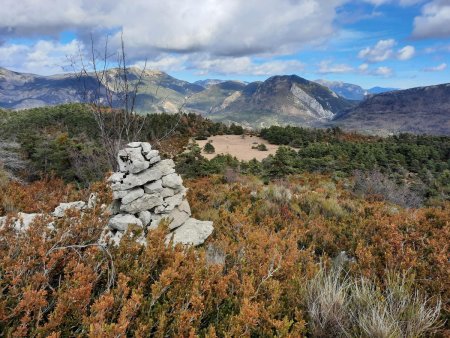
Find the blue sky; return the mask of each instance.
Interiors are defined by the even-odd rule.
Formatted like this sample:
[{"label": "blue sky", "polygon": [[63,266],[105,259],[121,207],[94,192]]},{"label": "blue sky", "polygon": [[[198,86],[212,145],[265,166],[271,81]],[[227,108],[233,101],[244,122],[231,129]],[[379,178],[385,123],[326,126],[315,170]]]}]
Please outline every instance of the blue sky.
[{"label": "blue sky", "polygon": [[73,0],[69,2],[50,0],[4,0],[0,13],[0,66],[18,71],[47,75],[71,70],[69,59],[76,60],[89,49],[91,34],[98,48],[102,48],[104,36],[109,35],[109,47],[112,52],[119,46],[121,31],[124,37],[129,65],[142,66],[147,59],[147,68],[163,70],[176,77],[191,81],[208,78],[233,79],[248,81],[263,80],[270,76],[280,74],[296,74],[311,80],[322,79],[354,83],[366,88],[377,86],[404,88],[450,82],[450,0],[444,0],[245,0],[164,0],[132,0],[117,2],[106,0]]}]

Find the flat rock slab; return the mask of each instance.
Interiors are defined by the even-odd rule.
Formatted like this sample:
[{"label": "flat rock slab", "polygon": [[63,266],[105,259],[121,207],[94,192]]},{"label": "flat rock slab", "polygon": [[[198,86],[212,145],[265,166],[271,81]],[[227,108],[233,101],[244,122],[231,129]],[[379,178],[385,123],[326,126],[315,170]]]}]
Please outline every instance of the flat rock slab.
[{"label": "flat rock slab", "polygon": [[111,229],[121,231],[123,232],[127,230],[129,225],[132,224],[142,227],[143,225],[141,220],[134,216],[129,214],[118,214],[110,219],[108,225]]},{"label": "flat rock slab", "polygon": [[55,209],[53,212],[53,216],[57,217],[59,218],[64,216],[67,210],[71,209],[80,210],[84,209],[86,206],[86,202],[82,201],[77,201],[73,202],[65,203],[60,203]]},{"label": "flat rock slab", "polygon": [[197,246],[203,244],[208,237],[212,234],[213,230],[213,222],[209,221],[201,221],[191,218],[190,218],[181,226],[177,228],[171,233],[167,235],[166,240],[168,243],[171,239],[174,245],[178,244],[189,245]]},{"label": "flat rock slab", "polygon": [[149,210],[155,207],[159,206],[163,204],[163,200],[159,195],[155,194],[150,195],[148,194],[144,194],[143,196],[139,198],[128,204],[123,204],[119,207],[121,212],[125,212],[131,214],[135,214],[140,212],[143,211]]}]

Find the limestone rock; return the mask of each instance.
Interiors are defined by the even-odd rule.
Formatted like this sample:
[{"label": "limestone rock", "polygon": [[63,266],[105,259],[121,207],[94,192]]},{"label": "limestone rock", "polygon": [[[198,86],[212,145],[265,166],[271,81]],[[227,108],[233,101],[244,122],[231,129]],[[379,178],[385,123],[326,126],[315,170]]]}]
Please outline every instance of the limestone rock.
[{"label": "limestone rock", "polygon": [[144,227],[149,225],[151,221],[151,215],[150,211],[145,210],[147,211],[142,211],[138,214],[138,218],[140,219]]},{"label": "limestone rock", "polygon": [[138,173],[146,169],[150,166],[149,162],[146,160],[142,154],[142,150],[140,145],[136,148],[126,148],[119,151],[118,156],[118,162],[121,173],[122,172]]},{"label": "limestone rock", "polygon": [[178,208],[180,211],[184,211],[186,213],[190,216],[191,215],[191,211],[190,206],[187,200],[183,200],[178,207]]},{"label": "limestone rock", "polygon": [[190,218],[181,226],[177,228],[171,233],[167,235],[166,240],[168,243],[171,239],[174,245],[180,243],[186,245],[192,245],[197,246],[204,243],[207,238],[212,234],[213,230],[213,223],[210,221],[201,221],[191,218]]},{"label": "limestone rock", "polygon": [[128,204],[135,200],[144,195],[144,189],[138,187],[127,191],[129,192],[122,198],[121,203],[124,204]]},{"label": "limestone rock", "polygon": [[132,224],[137,225],[142,227],[143,225],[141,220],[132,215],[128,214],[118,214],[110,219],[108,225],[111,229],[121,231],[123,232],[127,230],[129,225]]},{"label": "limestone rock", "polygon": [[86,202],[82,201],[75,201],[77,202],[61,203],[57,206],[53,212],[53,216],[57,217],[59,218],[64,216],[66,211],[70,209],[83,210],[86,206]]},{"label": "limestone rock", "polygon": [[151,161],[154,158],[159,157],[159,151],[155,150],[151,150],[147,152],[145,152],[143,151],[144,156],[147,160]]},{"label": "limestone rock", "polygon": [[136,148],[141,147],[142,143],[140,142],[130,142],[132,143],[128,143],[127,146],[128,147],[132,148]]},{"label": "limestone rock", "polygon": [[158,156],[151,158],[149,161],[150,165],[151,165],[160,161],[161,160],[160,156]]},{"label": "limestone rock", "polygon": [[144,189],[145,193],[152,194],[161,192],[163,189],[161,180],[160,180],[144,185]]},{"label": "limestone rock", "polygon": [[[16,231],[26,231],[33,222],[35,218],[43,216],[43,214],[37,213],[33,213],[29,214],[20,212],[14,217],[12,217],[12,223],[11,223],[13,227]],[[5,217],[0,217],[0,228],[2,228],[5,224],[7,219],[6,215]]]},{"label": "limestone rock", "polygon": [[161,192],[161,194],[160,192],[162,198],[170,197],[175,195],[175,191],[173,189],[169,188],[164,188]]},{"label": "limestone rock", "polygon": [[[146,159],[150,159],[146,157],[148,156],[147,155],[152,151],[151,145],[150,144],[146,142],[143,142],[141,143],[142,153]],[[155,152],[159,153],[158,151]]]},{"label": "limestone rock", "polygon": [[162,205],[163,201],[161,197],[159,195],[155,194],[144,194],[143,196],[139,198],[128,204],[122,204],[119,209],[123,212],[129,213],[131,214],[135,214],[141,211],[149,210],[155,207]]},{"label": "limestone rock", "polygon": [[137,174],[133,175],[127,175],[122,181],[118,182],[114,182],[111,186],[113,191],[122,190],[127,190],[131,189],[135,187],[142,186],[149,182],[155,181],[160,179],[164,175],[160,169],[155,167],[149,168]]},{"label": "limestone rock", "polygon": [[162,183],[163,187],[166,187],[174,189],[180,189],[182,186],[182,180],[180,176],[178,174],[174,173],[163,177],[162,179]]},{"label": "limestone rock", "polygon": [[120,190],[116,191],[113,191],[113,199],[116,200],[121,199],[126,196],[129,192],[129,190]]}]

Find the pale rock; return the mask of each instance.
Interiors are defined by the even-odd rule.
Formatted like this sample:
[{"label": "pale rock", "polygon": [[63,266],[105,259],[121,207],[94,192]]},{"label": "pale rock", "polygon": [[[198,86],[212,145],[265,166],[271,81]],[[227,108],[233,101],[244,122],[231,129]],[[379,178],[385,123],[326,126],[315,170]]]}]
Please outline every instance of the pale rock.
[{"label": "pale rock", "polygon": [[96,193],[91,193],[88,200],[87,204],[87,208],[91,209],[95,207],[97,204],[98,197]]},{"label": "pale rock", "polygon": [[213,222],[209,221],[201,221],[191,218],[190,218],[181,226],[177,228],[171,233],[167,234],[166,241],[168,244],[172,240],[174,245],[178,244],[189,245],[197,246],[203,244],[208,237],[212,234],[213,230]]},{"label": "pale rock", "polygon": [[149,168],[149,162],[143,157],[142,152],[140,146],[139,148],[135,148],[127,149],[127,151],[129,155],[129,160],[128,169],[130,173],[137,173]]},{"label": "pale rock", "polygon": [[187,200],[183,200],[178,207],[178,208],[180,211],[184,211],[186,213],[190,216],[191,215],[191,211],[190,206]]},{"label": "pale rock", "polygon": [[139,187],[138,188],[134,188],[130,190],[128,190],[128,193],[122,198],[121,203],[124,204],[128,204],[141,197],[144,195],[144,189],[143,189]]},{"label": "pale rock", "polygon": [[189,219],[190,215],[187,213],[178,209],[178,208],[173,209],[171,212],[167,218],[168,218],[170,222],[169,227],[170,230],[172,230],[179,227]]},{"label": "pale rock", "polygon": [[155,194],[144,194],[143,196],[139,198],[128,204],[123,204],[119,207],[122,212],[126,212],[131,214],[135,214],[141,211],[143,211],[151,209],[158,206],[162,205],[163,201],[161,197],[159,195]]},{"label": "pale rock", "polygon": [[163,217],[162,215],[152,214],[151,217],[151,221],[149,226],[148,227],[149,230],[152,230],[157,228],[160,222]]},{"label": "pale rock", "polygon": [[129,190],[120,190],[116,191],[113,191],[113,199],[116,200],[121,199],[126,196],[129,192]]},{"label": "pale rock", "polygon": [[170,197],[175,195],[175,191],[173,189],[169,188],[164,188],[160,193],[162,198]]},{"label": "pale rock", "polygon": [[118,172],[114,173],[109,177],[107,181],[109,182],[116,183],[120,182],[127,176],[123,173],[121,172]]},{"label": "pale rock", "polygon": [[149,225],[152,219],[151,220],[151,215],[150,211],[144,210],[146,211],[143,211],[139,212],[138,217],[141,221],[144,227]]},{"label": "pale rock", "polygon": [[53,212],[53,216],[58,217],[60,217],[59,218],[64,216],[66,211],[70,209],[81,210],[85,208],[87,204],[83,201],[75,201],[77,202],[61,203],[57,206]]},{"label": "pale rock", "polygon": [[132,143],[128,143],[127,146],[128,147],[133,148],[137,148],[142,146],[142,143],[140,142],[130,142]]},{"label": "pale rock", "polygon": [[169,213],[171,211],[166,210],[166,206],[168,205],[164,204],[159,206],[154,209],[154,213],[157,215],[160,215],[165,213]]},{"label": "pale rock", "polygon": [[166,187],[174,189],[180,189],[178,188],[182,187],[182,179],[178,174],[174,173],[163,177],[162,179],[162,183],[163,187]]},{"label": "pale rock", "polygon": [[141,143],[142,153],[146,159],[148,159],[147,156],[152,150],[151,145],[147,142],[143,142]]},{"label": "pale rock", "polygon": [[144,156],[147,160],[151,161],[154,158],[159,157],[159,151],[157,150],[151,150],[147,152],[145,152],[143,151]]},{"label": "pale rock", "polygon": [[[20,212],[16,216],[11,218],[12,222],[13,223],[11,223],[15,231],[26,231],[37,217],[43,216],[43,214],[37,213],[33,213],[29,214]],[[4,217],[0,217],[0,228],[2,228],[6,223],[7,218],[6,216]]]},{"label": "pale rock", "polygon": [[182,192],[175,195],[164,199],[164,201],[167,205],[166,210],[172,211],[170,210],[172,210],[176,207],[182,203],[186,193]]},{"label": "pale rock", "polygon": [[162,180],[160,180],[144,185],[144,189],[145,193],[152,194],[161,192],[163,189],[162,184]]},{"label": "pale rock", "polygon": [[123,172],[138,173],[148,168],[150,164],[143,156],[140,147],[136,148],[126,148],[119,151],[118,156],[118,160],[120,171]]},{"label": "pale rock", "polygon": [[149,164],[152,165],[160,161],[161,161],[161,157],[159,156],[155,156],[157,157],[154,157],[149,160]]},{"label": "pale rock", "polygon": [[152,228],[156,228],[158,226],[162,219],[167,219],[169,222],[169,229],[172,230],[182,225],[185,221],[189,219],[190,215],[187,213],[178,209],[179,208],[174,208],[169,214],[165,214],[157,215],[156,216],[152,221],[151,226]]},{"label": "pale rock", "polygon": [[116,247],[120,245],[121,240],[125,233],[118,231],[114,234],[110,233],[109,243],[112,245],[116,246]]},{"label": "pale rock", "polygon": [[114,191],[131,189],[138,186],[142,186],[149,182],[159,180],[163,175],[160,169],[155,167],[145,170],[137,174],[132,175],[128,175],[120,182],[113,183],[111,186]]},{"label": "pale rock", "polygon": [[167,160],[163,160],[154,165],[152,169],[157,170],[159,170],[162,174],[162,176],[165,176],[170,174],[175,173],[175,163],[170,159],[165,159]]},{"label": "pale rock", "polygon": [[137,225],[141,227],[143,226],[142,221],[136,217],[132,215],[128,214],[118,214],[110,219],[108,225],[111,229],[121,231],[123,232],[127,230],[130,224]]}]

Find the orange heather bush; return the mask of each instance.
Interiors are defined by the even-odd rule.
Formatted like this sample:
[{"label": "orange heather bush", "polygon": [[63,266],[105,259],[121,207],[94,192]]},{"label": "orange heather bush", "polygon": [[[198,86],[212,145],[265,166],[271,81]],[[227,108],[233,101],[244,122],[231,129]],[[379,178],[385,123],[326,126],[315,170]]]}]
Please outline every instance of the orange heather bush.
[{"label": "orange heather bush", "polygon": [[[449,285],[448,252],[450,203],[444,203],[439,207],[414,210],[393,209],[390,204],[356,199],[344,188],[342,182],[333,182],[325,176],[306,175],[276,182],[284,188],[268,187],[252,177],[243,177],[236,183],[226,184],[221,177],[210,177],[185,182],[189,189],[188,198],[195,218],[214,220],[215,231],[204,246],[196,248],[166,245],[165,237],[168,230],[164,224],[148,233],[146,247],[135,242],[141,229],[130,229],[118,247],[103,247],[96,243],[109,217],[99,206],[110,201],[109,192],[105,184],[94,185],[91,189],[99,194],[98,207],[82,214],[74,212],[55,222],[55,231],[47,228],[49,220],[44,217],[37,220],[25,233],[17,233],[7,226],[0,230],[0,329],[2,336],[61,336],[112,337],[125,336],[148,337],[237,337],[301,337],[313,333],[306,302],[306,286],[323,264],[328,267],[335,256],[346,250],[349,274],[357,278],[362,275],[375,281],[383,288],[388,275],[387,269],[416,275],[415,287],[428,296],[440,296],[443,304],[442,319],[448,314]],[[54,184],[44,188],[52,199],[70,200],[75,194],[72,189]],[[26,206],[15,201],[15,210],[45,210],[37,197]],[[19,192],[32,188],[15,185],[8,194],[13,197],[15,189]]]}]

